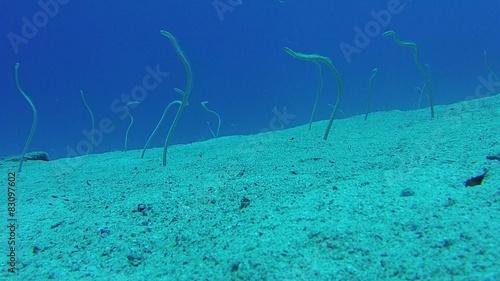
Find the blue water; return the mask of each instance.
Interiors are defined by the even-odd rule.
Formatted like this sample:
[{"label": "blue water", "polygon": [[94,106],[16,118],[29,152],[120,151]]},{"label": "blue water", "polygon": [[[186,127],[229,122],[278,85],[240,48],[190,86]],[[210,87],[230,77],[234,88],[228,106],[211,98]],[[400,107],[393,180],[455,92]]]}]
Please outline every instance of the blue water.
[{"label": "blue water", "polygon": [[[308,124],[318,84],[318,73],[314,63],[293,59],[282,50],[285,46],[302,53],[314,53],[329,57],[337,68],[344,82],[344,96],[337,119],[365,113],[368,82],[373,68],[380,68],[373,85],[371,111],[418,109],[419,93],[414,87],[422,87],[424,82],[413,61],[411,49],[399,46],[390,38],[380,36],[385,30],[395,30],[401,39],[416,42],[420,49],[420,62],[430,71],[435,105],[446,104],[494,94],[500,89],[499,82],[492,81],[491,72],[485,64],[484,50],[492,70],[500,74],[499,25],[500,1],[326,1],[277,0],[231,1],[104,1],[44,0],[37,1],[5,1],[0,10],[0,94],[0,156],[21,154],[32,120],[31,109],[15,88],[14,64],[20,62],[20,85],[35,103],[39,117],[38,126],[29,151],[44,150],[53,158],[73,156],[69,150],[83,155],[83,146],[77,147],[87,140],[84,132],[90,130],[90,116],[80,97],[80,90],[84,91],[87,101],[94,112],[97,125],[105,119],[113,129],[103,134],[93,151],[97,153],[123,149],[125,132],[130,121],[111,108],[124,106],[121,95],[128,96],[141,86],[150,69],[158,68],[161,74],[146,93],[129,101],[139,100],[141,104],[131,112],[136,120],[129,134],[129,149],[142,148],[168,103],[180,97],[172,88],[186,88],[186,73],[169,40],[160,34],[161,29],[171,32],[177,39],[193,70],[193,90],[173,137],[172,143],[187,143],[211,138],[207,120],[215,131],[217,119],[202,109],[200,102],[208,100],[210,108],[218,112],[222,119],[220,135],[248,134],[277,129],[273,122],[277,111],[289,115],[282,127],[292,127]],[[323,92],[315,120],[328,119],[337,95],[337,83],[332,73],[323,66]],[[154,147],[162,146],[173,116],[173,110],[152,143]],[[356,48],[352,55],[342,51],[341,45]],[[420,103],[422,108],[428,107],[425,96]]]}]

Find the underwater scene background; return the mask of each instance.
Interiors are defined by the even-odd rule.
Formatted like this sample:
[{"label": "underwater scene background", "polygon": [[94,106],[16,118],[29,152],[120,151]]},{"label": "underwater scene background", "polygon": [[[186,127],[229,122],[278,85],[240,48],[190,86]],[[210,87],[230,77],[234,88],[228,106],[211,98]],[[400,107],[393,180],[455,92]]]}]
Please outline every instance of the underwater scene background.
[{"label": "underwater scene background", "polygon": [[0,13],[0,158],[1,218],[5,226],[0,229],[1,280],[489,280],[500,280],[500,82],[499,1],[442,1],[392,0],[362,1],[291,0],[107,1],[42,0],[38,1],[4,1]]},{"label": "underwater scene background", "polygon": [[[20,154],[29,131],[32,117],[30,107],[16,90],[13,67],[16,62],[20,62],[20,83],[37,107],[40,119],[30,150],[46,150],[53,159],[72,156],[67,147],[75,149],[79,142],[88,139],[82,131],[91,129],[90,117],[78,91],[83,90],[97,122],[108,117],[116,128],[105,136],[93,151],[97,153],[123,149],[125,133],[130,121],[122,113],[126,100],[142,102],[133,110],[134,122],[129,138],[129,148],[142,148],[158,121],[166,105],[180,96],[171,89],[185,87],[186,74],[180,61],[168,41],[159,33],[161,29],[171,32],[177,39],[193,70],[193,88],[191,97],[172,139],[173,143],[187,143],[212,137],[206,121],[215,127],[218,120],[200,106],[200,102],[209,100],[209,107],[222,116],[220,135],[253,134],[268,128],[275,107],[294,116],[284,125],[288,128],[309,123],[318,83],[318,74],[315,64],[295,60],[283,51],[284,46],[306,54],[319,54],[330,58],[338,70],[344,83],[344,96],[336,119],[366,113],[368,82],[374,68],[380,71],[373,83],[371,111],[416,109],[429,106],[426,98],[419,100],[423,80],[413,61],[411,49],[398,46],[392,39],[381,35],[384,31],[394,30],[402,40],[416,42],[419,46],[421,63],[430,73],[435,104],[445,104],[490,95],[499,89],[488,77],[492,71],[500,72],[497,34],[499,1],[455,1],[451,3],[439,1],[317,1],[313,3],[298,0],[278,1],[172,1],[124,2],[72,1],[66,0],[48,13],[35,1],[8,3],[0,10],[4,38],[1,42],[0,90],[4,101],[0,104],[1,156]],[[324,85],[315,120],[328,119],[337,96],[337,82],[328,68],[323,67]],[[149,73],[147,69],[154,69],[160,74],[158,86],[145,91],[137,90]],[[168,127],[165,123],[150,146],[162,146]],[[176,110],[170,111],[167,123],[171,121]],[[490,67],[486,67],[484,51]]]}]

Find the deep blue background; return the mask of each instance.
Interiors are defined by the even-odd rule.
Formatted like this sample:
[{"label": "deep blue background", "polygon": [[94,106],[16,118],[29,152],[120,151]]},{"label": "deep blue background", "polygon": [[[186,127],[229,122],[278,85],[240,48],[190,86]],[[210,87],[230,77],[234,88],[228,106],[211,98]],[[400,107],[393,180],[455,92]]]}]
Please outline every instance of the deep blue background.
[{"label": "deep blue background", "polygon": [[[256,133],[269,128],[269,121],[274,117],[273,106],[296,115],[286,127],[308,124],[317,85],[317,70],[313,63],[291,59],[283,50],[284,45],[304,53],[315,53],[330,57],[343,77],[345,90],[339,118],[364,113],[368,80],[374,67],[381,69],[374,85],[372,109],[376,111],[396,109],[405,110],[418,108],[419,94],[413,88],[424,84],[413,62],[410,49],[397,46],[392,39],[377,35],[348,64],[340,49],[341,42],[353,44],[356,26],[362,29],[373,19],[369,12],[387,9],[388,0],[367,1],[291,0],[281,3],[277,0],[244,1],[219,17],[211,0],[168,1],[164,0],[136,1],[85,1],[67,0],[67,4],[59,5],[59,11],[24,44],[19,45],[19,52],[15,53],[8,36],[10,32],[20,35],[24,16],[33,23],[33,16],[43,10],[37,1],[4,1],[0,10],[0,94],[0,156],[21,153],[31,125],[31,109],[15,88],[13,65],[20,62],[20,81],[24,91],[30,95],[39,112],[39,123],[30,150],[45,150],[54,158],[67,156],[66,146],[75,147],[84,137],[81,130],[90,130],[90,117],[80,98],[79,89],[83,89],[98,121],[109,117],[117,128],[93,150],[98,153],[123,149],[128,120],[122,120],[110,108],[113,101],[142,83],[146,67],[160,65],[160,69],[170,74],[133,112],[135,123],[130,132],[130,148],[139,148],[143,146],[167,104],[179,96],[171,89],[177,87],[184,89],[186,81],[185,71],[171,44],[158,30],[164,29],[176,36],[193,69],[194,83],[190,99],[174,135],[173,143],[185,143],[211,138],[206,122],[216,125],[216,119],[201,108],[200,102],[206,100],[222,117],[221,135]],[[395,30],[403,40],[410,40],[419,43],[421,64],[430,64],[435,104],[447,104],[463,100],[474,95],[480,76],[487,77],[489,72],[485,65],[483,51],[487,51],[490,65],[500,74],[499,25],[500,1],[402,1],[404,7],[382,30]],[[327,119],[337,94],[337,84],[329,70],[323,66],[325,86],[316,119]],[[162,146],[173,114],[154,140],[153,147]]]}]

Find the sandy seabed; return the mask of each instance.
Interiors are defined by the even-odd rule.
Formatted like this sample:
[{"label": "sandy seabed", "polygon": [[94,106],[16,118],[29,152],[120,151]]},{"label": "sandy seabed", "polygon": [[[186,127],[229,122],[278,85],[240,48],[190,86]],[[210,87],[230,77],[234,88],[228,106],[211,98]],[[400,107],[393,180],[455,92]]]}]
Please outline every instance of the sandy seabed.
[{"label": "sandy seabed", "polygon": [[[140,158],[141,151],[113,152],[45,162],[27,161],[16,180],[16,276],[7,271],[9,228],[1,227],[2,276],[20,280],[468,280],[500,280],[500,95],[436,108],[436,118],[430,119],[429,109],[371,113],[366,121],[360,116],[335,121],[328,141],[322,139],[326,121],[315,122],[310,133],[305,126],[248,136],[229,136],[191,144],[170,146],[166,168],[161,165],[162,148],[147,150],[145,159]],[[17,162],[1,162],[0,169],[5,196],[1,216],[7,225],[7,176],[9,171],[17,171]],[[475,186],[465,186],[466,180],[484,175],[469,182]]]}]

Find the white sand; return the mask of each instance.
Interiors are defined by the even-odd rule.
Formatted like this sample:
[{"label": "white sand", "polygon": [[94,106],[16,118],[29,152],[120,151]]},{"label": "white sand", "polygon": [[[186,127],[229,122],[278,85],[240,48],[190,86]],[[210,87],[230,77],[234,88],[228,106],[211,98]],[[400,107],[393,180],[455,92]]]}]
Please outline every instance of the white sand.
[{"label": "white sand", "polygon": [[[361,116],[335,121],[328,142],[322,139],[326,121],[314,123],[312,132],[307,134],[307,126],[249,136],[224,137],[198,143],[170,146],[167,167],[161,166],[161,148],[148,150],[144,160],[140,159],[140,151],[116,152],[48,162],[26,162],[17,181],[17,215],[19,226],[17,237],[18,280],[376,280],[500,280],[500,160],[487,160],[486,155],[500,155],[500,95],[493,97],[436,108],[436,118],[431,121],[429,109],[407,112],[395,111],[370,114],[366,123]],[[482,184],[466,188],[463,183],[470,177],[480,175],[484,169],[489,170]],[[0,168],[5,190],[7,171],[16,170],[17,163],[4,162]],[[8,228],[1,227],[2,258],[6,260]],[[5,223],[7,198],[4,190],[1,215]],[[411,196],[401,196],[405,188],[415,193]],[[4,264],[1,276],[11,276]],[[249,200],[249,205],[241,209],[243,197]],[[138,204],[146,204],[144,213],[138,211]]]}]

